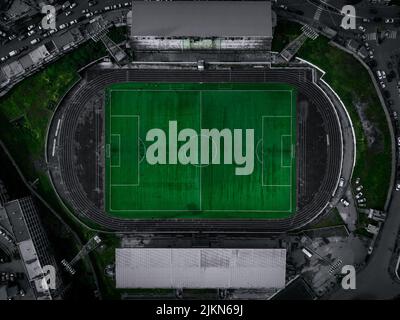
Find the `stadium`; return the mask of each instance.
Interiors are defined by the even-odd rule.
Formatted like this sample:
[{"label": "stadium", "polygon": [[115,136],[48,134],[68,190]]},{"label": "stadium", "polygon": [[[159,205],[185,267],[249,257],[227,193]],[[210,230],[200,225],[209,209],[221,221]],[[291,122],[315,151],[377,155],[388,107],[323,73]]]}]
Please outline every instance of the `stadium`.
[{"label": "stadium", "polygon": [[[134,50],[136,59],[147,60],[146,63],[113,63],[107,58],[95,62],[80,70],[80,78],[59,103],[48,130],[46,153],[49,176],[60,200],[81,222],[97,228],[118,232],[283,232],[301,228],[330,210],[341,177],[344,151],[354,152],[350,147],[344,149],[343,118],[344,105],[323,79],[323,71],[300,59],[282,63],[269,62],[219,62],[222,56],[212,49],[215,37],[209,42],[203,39],[216,34],[224,57],[235,57],[241,52],[248,56],[248,45],[254,54],[251,59],[270,49],[274,16],[268,6],[269,18],[255,16],[256,22],[238,30],[226,26],[222,31],[216,15],[210,18],[207,34],[196,34],[196,28],[187,30],[187,20],[184,28],[171,28],[173,34],[155,34],[145,28],[148,5],[152,11],[160,9],[156,2],[137,2],[133,18],[130,47]],[[163,23],[180,23],[175,16],[177,1],[162,6]],[[175,49],[177,43],[187,43],[182,34],[193,34],[196,49],[182,50],[178,59]],[[243,15],[244,10],[260,11],[265,2],[248,2],[244,7],[224,14]],[[204,69],[201,62],[185,62],[188,55],[198,57],[199,51],[212,62]],[[168,56],[176,60],[159,63]],[[113,53],[114,60],[118,62],[118,54]],[[260,32],[260,24],[268,30]],[[200,1],[197,10],[203,10]]]},{"label": "stadium", "polygon": [[[63,99],[51,124],[47,149],[50,171],[54,185],[63,202],[78,216],[95,222],[101,226],[117,231],[156,230],[203,230],[216,231],[220,230],[285,231],[297,228],[304,225],[326,209],[337,187],[341,169],[342,153],[342,140],[340,123],[334,105],[313,79],[317,70],[310,68],[222,71],[206,71],[202,72],[186,70],[101,70],[92,68],[85,71],[84,78],[73,87]],[[121,84],[132,87],[137,83],[153,87],[163,85],[170,88],[177,84],[172,79],[183,89],[185,82],[192,86],[196,84],[220,84],[224,88],[234,88],[236,84],[253,89],[278,84],[285,84],[293,87],[297,94],[294,119],[295,155],[293,159],[296,185],[288,189],[296,194],[292,197],[272,186],[271,194],[278,192],[284,203],[288,198],[293,199],[293,208],[276,208],[271,212],[267,212],[272,201],[259,202],[258,197],[244,202],[255,206],[249,209],[234,207],[235,203],[240,206],[240,197],[248,197],[248,191],[238,189],[247,186],[230,184],[238,201],[233,202],[233,197],[221,198],[223,191],[217,189],[205,191],[216,193],[222,202],[214,204],[220,211],[205,213],[193,201],[192,191],[187,194],[188,199],[182,199],[183,194],[165,194],[174,201],[180,200],[177,209],[147,211],[146,203],[141,204],[144,209],[133,214],[126,211],[119,214],[110,214],[105,200],[108,193],[106,186],[108,182],[106,176],[107,162],[112,160],[106,155],[105,117],[105,91],[110,85]],[[122,197],[130,210],[140,209],[129,196],[119,195],[117,190],[114,197]],[[134,184],[139,178],[131,180],[126,172],[121,172],[122,178]],[[194,166],[185,166],[185,169],[193,170],[194,178],[200,169]],[[187,181],[177,182],[177,190],[187,186]],[[249,183],[248,187],[256,188],[262,178],[258,175],[254,186]],[[154,199],[149,198],[153,205],[162,204],[155,195]],[[171,179],[176,179],[182,174],[171,172]],[[279,152],[291,149],[291,142],[287,147],[278,148]],[[128,125],[128,130],[137,132],[137,126]],[[159,185],[158,193],[169,192]],[[156,178],[161,173],[152,172],[150,178]],[[191,182],[193,190],[198,191],[199,186]],[[290,163],[291,155],[281,159]],[[230,167],[229,179],[235,178]],[[277,122],[273,121],[267,126],[273,128]],[[133,169],[137,168],[137,163],[130,162]],[[143,182],[146,178],[142,171],[140,178]],[[202,194],[208,201],[212,202],[212,198]],[[139,195],[137,197],[149,197],[149,194]],[[262,113],[271,108],[267,105]],[[180,213],[184,205],[185,214]],[[137,171],[129,174],[137,176]],[[150,193],[156,190],[143,190]],[[208,185],[203,183],[203,190]],[[262,171],[259,166],[256,172]],[[220,184],[227,183],[223,179]],[[166,170],[161,166],[160,170]]]}]

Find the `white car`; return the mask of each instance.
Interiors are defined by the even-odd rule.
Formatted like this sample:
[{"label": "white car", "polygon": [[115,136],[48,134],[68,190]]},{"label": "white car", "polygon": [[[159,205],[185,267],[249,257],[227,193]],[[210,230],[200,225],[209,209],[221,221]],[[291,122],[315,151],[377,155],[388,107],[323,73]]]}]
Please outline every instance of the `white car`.
[{"label": "white car", "polygon": [[386,84],[382,81],[381,80],[380,84],[383,90],[384,89],[386,88]]},{"label": "white car", "polygon": [[65,14],[65,16],[68,16],[72,14],[72,11],[67,11]]},{"label": "white car", "polygon": [[3,62],[7,60],[8,58],[8,56],[4,56],[0,58],[0,61]]},{"label": "white car", "polygon": [[82,14],[85,14],[89,12],[89,9],[83,9],[82,12]]},{"label": "white car", "polygon": [[64,29],[65,27],[66,29],[66,24],[61,24],[59,27],[60,30]]},{"label": "white car", "polygon": [[70,26],[76,24],[77,22],[76,18],[75,20],[70,21],[69,24]]},{"label": "white car", "polygon": [[14,50],[10,52],[9,53],[9,57],[12,57],[18,54],[19,51],[18,50]]},{"label": "white car", "polygon": [[350,204],[346,199],[342,198],[340,201],[343,205],[344,207],[348,207]]},{"label": "white car", "polygon": [[396,183],[396,185],[395,189],[397,192],[400,191],[400,183]]},{"label": "white car", "polygon": [[361,198],[363,195],[362,191],[361,193],[360,191],[355,197],[357,200]]},{"label": "white car", "polygon": [[400,147],[400,136],[398,137],[397,138],[397,146]]},{"label": "white car", "polygon": [[356,192],[360,192],[364,187],[361,185],[356,188]]},{"label": "white car", "polygon": [[76,7],[77,4],[76,3],[72,3],[69,7],[70,9],[74,9],[72,8]]},{"label": "white car", "polygon": [[70,6],[70,2],[68,1],[66,1],[62,6],[62,10],[63,10]]},{"label": "white car", "polygon": [[366,30],[364,26],[360,25],[358,28],[360,31],[365,32]]},{"label": "white car", "polygon": [[341,177],[339,181],[339,186],[340,188],[344,187],[345,181],[343,177]]},{"label": "white car", "polygon": [[40,42],[42,40],[40,38],[36,38],[30,41],[31,45],[34,45]]},{"label": "white car", "polygon": [[27,35],[29,36],[27,37],[29,37],[36,33],[34,30],[30,30],[32,31],[29,31]]},{"label": "white car", "polygon": [[35,26],[36,25],[31,25],[29,26],[28,26],[27,30],[29,31],[33,29]]},{"label": "white car", "polygon": [[85,14],[86,18],[88,18],[94,15],[94,13],[92,12],[87,13],[86,16]]},{"label": "white car", "polygon": [[385,23],[389,24],[390,23],[394,23],[394,19],[392,18],[387,18],[386,20],[385,18]]}]

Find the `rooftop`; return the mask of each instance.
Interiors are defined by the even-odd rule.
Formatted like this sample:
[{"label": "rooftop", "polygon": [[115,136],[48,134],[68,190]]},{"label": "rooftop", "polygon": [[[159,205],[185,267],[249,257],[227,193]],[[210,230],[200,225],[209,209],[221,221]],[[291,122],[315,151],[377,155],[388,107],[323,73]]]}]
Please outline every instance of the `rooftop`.
[{"label": "rooftop", "polygon": [[200,249],[196,248],[186,249],[166,248],[162,249],[146,248],[124,248],[116,250],[116,288],[210,288],[274,288],[279,289],[285,287],[286,261],[286,249],[218,249],[210,248]]},{"label": "rooftop", "polygon": [[132,29],[131,36],[136,37],[218,37],[224,38],[229,37],[261,37],[272,38],[272,18],[271,5],[270,1],[154,1],[133,1],[132,16]]}]

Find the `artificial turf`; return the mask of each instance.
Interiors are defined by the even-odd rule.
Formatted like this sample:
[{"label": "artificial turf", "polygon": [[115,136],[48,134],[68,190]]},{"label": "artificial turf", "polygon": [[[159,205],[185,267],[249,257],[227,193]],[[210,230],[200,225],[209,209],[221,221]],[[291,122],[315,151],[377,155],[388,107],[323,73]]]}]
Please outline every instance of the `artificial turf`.
[{"label": "artificial turf", "polygon": [[[105,116],[106,162],[105,179],[105,208],[110,215],[132,219],[172,219],[176,218],[213,219],[261,219],[286,218],[296,211],[296,91],[291,85],[283,84],[179,83],[121,83],[106,87]],[[156,128],[163,130],[166,134],[167,156],[169,160],[169,121],[176,121],[178,131],[189,128],[200,134],[200,129],[231,129],[233,147],[240,145],[240,141],[235,140],[234,129],[254,129],[254,150],[249,149],[254,155],[254,170],[249,175],[236,175],[236,169],[243,166],[235,163],[224,164],[225,154],[221,151],[220,164],[169,164],[151,164],[146,157],[147,150],[156,140],[147,142],[146,136],[149,130]],[[212,157],[216,147],[222,148],[230,143],[221,138],[219,146],[211,141],[209,152]],[[189,141],[177,141],[177,150]],[[245,137],[242,141],[242,155],[246,151]]]}]

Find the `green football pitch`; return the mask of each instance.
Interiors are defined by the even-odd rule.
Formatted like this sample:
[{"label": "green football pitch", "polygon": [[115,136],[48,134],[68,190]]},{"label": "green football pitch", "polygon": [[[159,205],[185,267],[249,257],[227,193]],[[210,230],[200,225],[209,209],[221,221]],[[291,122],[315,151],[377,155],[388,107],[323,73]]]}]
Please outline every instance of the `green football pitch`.
[{"label": "green football pitch", "polygon": [[[191,219],[273,219],[290,217],[296,210],[296,91],[292,86],[285,84],[179,83],[119,83],[107,87],[105,93],[105,208],[107,213],[113,216],[132,219],[172,219],[176,218]],[[177,151],[189,141],[177,139],[170,132],[170,122],[177,122],[177,132],[189,128],[198,133],[201,141],[201,129],[216,129],[220,132],[228,130],[236,139],[235,131],[244,132],[242,141],[231,141],[233,149],[241,144],[242,155],[247,151],[245,131],[252,128],[254,133],[253,148],[254,168],[251,174],[236,176],[235,171],[240,165],[234,161],[225,165],[224,159],[235,153],[226,154],[224,147],[229,145],[229,139],[222,134],[218,143],[211,141],[209,153],[214,156],[214,148],[221,147],[220,162],[198,163],[151,163],[146,155],[156,139],[150,140],[147,133],[155,128],[165,132],[167,159],[172,153],[168,147],[175,142]]]}]

